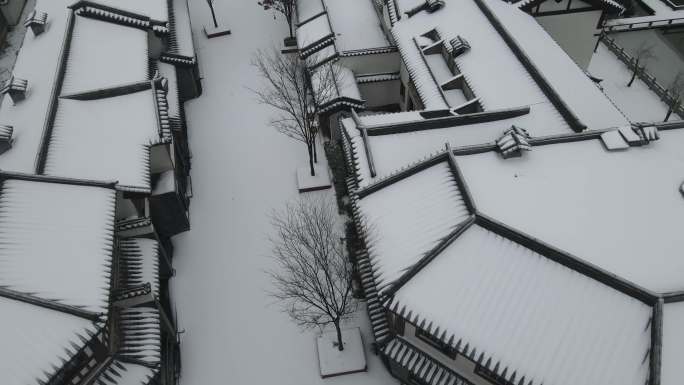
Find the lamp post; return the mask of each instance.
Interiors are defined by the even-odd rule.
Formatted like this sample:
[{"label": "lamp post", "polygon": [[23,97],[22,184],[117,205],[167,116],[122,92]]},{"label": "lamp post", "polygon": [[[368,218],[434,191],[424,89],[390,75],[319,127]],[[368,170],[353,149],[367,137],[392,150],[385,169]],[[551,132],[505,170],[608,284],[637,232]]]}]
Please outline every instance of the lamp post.
[{"label": "lamp post", "polygon": [[206,0],[211,12],[213,24],[213,26],[204,26],[204,30],[206,37],[210,39],[217,37],[231,34],[230,29],[223,27],[219,27],[214,7],[214,0]]}]

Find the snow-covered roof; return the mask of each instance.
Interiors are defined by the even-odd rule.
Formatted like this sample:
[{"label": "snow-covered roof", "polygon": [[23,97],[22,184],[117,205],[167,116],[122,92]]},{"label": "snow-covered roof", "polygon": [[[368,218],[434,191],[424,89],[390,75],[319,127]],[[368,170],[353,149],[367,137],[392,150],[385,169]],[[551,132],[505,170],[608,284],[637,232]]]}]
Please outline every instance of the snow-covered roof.
[{"label": "snow-covered roof", "polygon": [[180,93],[178,85],[177,74],[176,68],[174,65],[162,62],[157,62],[157,67],[159,72],[162,77],[168,80],[168,90],[166,97],[168,104],[168,114],[170,119],[174,122],[179,123],[181,116],[181,110]]},{"label": "snow-covered roof", "polygon": [[191,22],[187,0],[171,0],[170,3],[173,8],[172,16],[170,23],[171,34],[169,44],[169,52],[175,54],[189,58],[195,58],[195,50],[191,26]]},{"label": "snow-covered roof", "polygon": [[320,113],[333,110],[342,107],[362,109],[365,108],[365,102],[362,98],[353,72],[348,68],[333,62],[329,62],[315,68],[310,69],[311,79],[314,88],[320,100],[316,100]]},{"label": "snow-covered roof", "polygon": [[381,27],[371,1],[363,0],[304,0],[297,1],[298,19],[296,34],[297,44],[304,58],[318,52],[317,62],[321,62],[347,52],[351,54],[379,48],[389,48],[390,45]]},{"label": "snow-covered roof", "polygon": [[[146,31],[86,17],[76,16],[70,43],[64,80],[61,91],[61,96],[99,89],[110,88],[140,81],[148,78],[148,39]],[[144,4],[146,1],[137,0]]]},{"label": "snow-covered roof", "polygon": [[[679,232],[684,212],[682,192],[684,157],[681,152],[684,130],[674,124],[661,126],[660,139],[646,143],[634,140],[621,151],[608,150],[605,136],[598,133],[571,134],[530,140],[530,151],[517,158],[502,158],[499,146],[463,146],[439,153],[352,191],[353,217],[369,256],[371,282],[386,307],[437,338],[452,349],[512,383],[551,383],[555,384],[602,383],[640,384],[662,372],[663,384],[674,384],[678,379],[676,365],[681,354],[679,329],[684,308],[675,303],[684,299],[684,267],[679,252],[684,246]],[[651,130],[627,127],[622,135],[630,141]]]},{"label": "snow-covered roof", "polygon": [[[355,119],[347,118],[342,120],[342,126],[356,155],[355,164],[360,185],[366,185],[399,169],[423,158],[428,155],[444,149],[446,141],[457,147],[472,145],[491,144],[499,138],[504,131],[515,125],[524,128],[534,137],[567,133],[567,128],[545,124],[543,120],[535,119],[537,109],[541,105],[532,105],[527,113],[524,108],[494,111],[490,113],[480,113],[455,115],[446,110],[439,111],[407,112],[387,114],[361,114],[358,119],[362,127],[358,127]],[[372,156],[376,177],[371,175],[369,160],[365,150],[367,142]],[[361,132],[362,128],[366,129],[368,135],[365,142]],[[435,117],[427,116],[434,113]],[[498,116],[498,111],[504,114]]]},{"label": "snow-covered roof", "polygon": [[306,57],[329,45],[334,43],[334,34],[331,28],[327,13],[323,13],[314,18],[307,21],[303,24],[299,25],[296,31],[297,44],[303,56]]},{"label": "snow-covered roof", "polygon": [[[13,73],[19,78],[28,80],[27,98],[14,106],[10,98],[4,98],[0,112],[0,122],[14,127],[14,139],[12,148],[0,155],[0,167],[4,170],[31,173],[43,173],[47,144],[56,145],[51,130],[64,122],[52,120],[55,113],[64,119],[64,109],[69,109],[80,116],[66,116],[67,120],[79,119],[82,111],[76,111],[75,104],[58,98],[77,94],[79,99],[105,99],[105,96],[119,95],[142,89],[138,83],[149,79],[148,29],[156,27],[129,21],[126,11],[166,23],[168,16],[166,0],[79,2],[69,9],[73,2],[39,0],[36,8],[49,14],[49,29],[39,36],[27,33]],[[164,140],[170,140],[170,135],[165,116],[159,116],[157,120],[162,121],[161,134]],[[107,16],[88,9],[101,5],[116,6],[118,10],[106,10]],[[149,115],[146,119],[155,114],[155,108],[142,113],[138,105],[133,111],[135,116]],[[169,84],[175,87],[173,97],[178,97],[175,74],[169,78]],[[92,173],[77,175],[67,172],[61,175],[86,178],[96,177]],[[172,35],[170,53],[176,52],[174,46],[180,45]],[[182,0],[174,0],[174,7],[188,8]],[[150,130],[161,125],[155,121],[152,126],[144,127],[144,136]],[[178,101],[173,101],[172,112],[179,114]],[[159,106],[165,104],[164,96],[156,95]],[[83,106],[107,103],[101,100],[93,103],[84,102]],[[92,118],[91,123],[96,120],[98,128],[103,121]],[[117,178],[118,174],[110,174],[107,179]],[[140,186],[144,190],[150,186]],[[143,178],[138,177],[137,184]]]},{"label": "snow-covered roof", "polygon": [[149,367],[132,363],[120,361],[115,359],[109,363],[106,367],[93,382],[94,385],[150,385],[158,372],[158,369],[154,369]]},{"label": "snow-covered roof", "polygon": [[167,22],[169,19],[169,12],[167,0],[90,0],[88,2],[113,8],[120,11],[133,13],[133,14],[146,17],[158,22]]},{"label": "snow-covered roof", "polygon": [[119,241],[119,254],[120,268],[123,272],[121,275],[123,279],[120,285],[124,288],[131,288],[147,284],[150,284],[151,293],[157,298],[159,298],[160,287],[159,264],[159,244],[155,239],[139,238],[127,238]]},{"label": "snow-covered roof", "polygon": [[[395,293],[393,306],[416,315],[416,322],[430,324],[429,331],[445,337],[445,343],[453,336],[451,345],[464,354],[469,355],[491,370],[497,365],[497,374],[516,384],[523,375],[524,383],[568,385],[577,384],[620,384],[643,385],[648,377],[649,361],[643,359],[649,355],[651,307],[643,303],[475,224],[461,235],[427,266]],[[518,379],[510,380],[515,371]]]},{"label": "snow-covered roof", "polygon": [[27,92],[27,98],[14,106],[10,97],[5,97],[0,108],[0,122],[14,127],[14,142],[12,148],[0,155],[0,169],[7,171],[13,171],[31,173],[35,172],[35,166],[36,156],[39,150],[46,112],[51,101],[52,90],[58,70],[60,53],[65,34],[69,12],[65,7],[71,2],[64,0],[38,0],[36,8],[49,14],[49,29],[38,37],[31,33],[26,33],[23,44],[16,61],[13,73],[19,78],[29,80],[29,88]]},{"label": "snow-covered roof", "polygon": [[462,171],[480,211],[534,237],[566,251],[585,261],[611,272],[648,290],[661,293],[684,290],[684,261],[681,257],[684,241],[679,231],[684,225],[684,200],[679,189],[684,179],[684,154],[682,150],[684,130],[660,131],[661,139],[642,147],[631,147],[624,151],[607,152],[599,139],[535,147],[521,158],[503,160],[498,154],[493,152],[457,157]]},{"label": "snow-covered roof", "polygon": [[148,89],[122,95],[89,100],[60,99],[48,144],[44,172],[48,175],[111,181],[118,181],[119,188],[144,192],[151,190],[150,171],[150,145],[160,143],[162,139],[158,117],[160,113],[156,92],[148,83]]},{"label": "snow-covered roof", "polygon": [[390,45],[380,25],[377,14],[373,6],[373,2],[366,0],[319,0],[324,2],[332,28],[335,34],[336,44],[338,48],[341,52],[363,50],[373,48],[385,47]]},{"label": "snow-covered roof", "polygon": [[68,361],[73,358],[91,337],[96,334],[101,327],[89,320],[65,313],[5,298],[0,296],[0,314],[2,314],[0,332],[0,371],[3,385],[21,385],[43,383],[49,383],[53,375]]},{"label": "snow-covered roof", "polygon": [[40,298],[44,300],[82,309],[97,314],[106,313],[109,305],[110,281],[113,253],[113,243],[115,208],[115,191],[109,188],[13,179],[2,180],[0,196],[0,287]]},{"label": "snow-covered roof", "polygon": [[[594,4],[602,9],[607,10],[613,12],[622,12],[625,8],[621,4],[614,0],[584,0],[590,4]],[[537,5],[542,3],[547,0],[517,0],[517,1],[510,2],[519,8],[528,10]]]},{"label": "snow-covered roof", "polygon": [[452,171],[445,160],[437,164],[397,181],[391,185],[359,199],[358,203],[363,223],[367,230],[369,245],[368,250],[370,258],[377,270],[376,281],[379,287],[385,287],[393,283],[419,261],[443,239],[449,235],[460,223],[468,218],[470,214],[466,206]]},{"label": "snow-covered roof", "polygon": [[297,0],[296,2],[297,12],[296,12],[298,19],[297,23],[302,24],[316,16],[320,15],[321,13],[325,12],[325,7],[322,0]]},{"label": "snow-covered roof", "polygon": [[678,385],[681,381],[681,362],[684,352],[684,315],[684,302],[677,302],[675,303],[666,303],[663,307],[663,322],[662,329],[663,335],[661,377],[661,385]]},{"label": "snow-covered roof", "polygon": [[[443,8],[432,13],[420,12],[409,18],[403,18],[393,27],[392,31],[405,64],[426,109],[440,109],[457,106],[465,100],[476,98],[484,111],[526,105],[537,106],[533,112],[536,120],[542,124],[562,129],[571,128],[578,130],[585,128],[599,129],[624,125],[627,121],[598,88],[532,17],[512,5],[496,0],[454,0],[446,3]],[[439,48],[441,38],[446,45],[459,36],[466,40],[472,48],[454,58],[455,68],[450,68]],[[465,92],[449,87],[450,83],[461,84]]]}]

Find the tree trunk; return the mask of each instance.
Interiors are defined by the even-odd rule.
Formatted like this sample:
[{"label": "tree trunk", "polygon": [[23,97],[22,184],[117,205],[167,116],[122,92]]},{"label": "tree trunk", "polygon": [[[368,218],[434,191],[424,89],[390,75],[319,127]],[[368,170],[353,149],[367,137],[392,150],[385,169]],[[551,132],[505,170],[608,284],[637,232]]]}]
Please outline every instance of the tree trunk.
[{"label": "tree trunk", "polygon": [[669,106],[666,116],[664,120],[664,122],[667,122],[669,119],[674,109],[674,103]]},{"label": "tree trunk", "polygon": [[314,162],[317,163],[318,163],[317,150],[316,144],[314,138],[314,143],[312,147],[313,147],[313,154]]},{"label": "tree trunk", "polygon": [[631,78],[628,84],[627,85],[628,87],[632,87],[631,86],[635,80],[639,67],[639,63],[638,59],[635,63],[634,70]]},{"label": "tree trunk", "polygon": [[216,17],[214,8],[212,3],[210,2],[209,4],[213,21],[214,27],[217,28],[218,28],[218,25]]},{"label": "tree trunk", "polygon": [[307,148],[309,157],[310,175],[313,176],[315,176],[314,160],[313,155],[313,151],[312,146],[309,142],[307,145]]},{"label": "tree trunk", "polygon": [[338,346],[338,350],[343,352],[344,348],[342,337],[342,334],[339,321],[335,321],[334,323],[336,330],[337,334]]},{"label": "tree trunk", "polygon": [[286,15],[286,19],[288,24],[289,30],[289,37],[292,38],[293,36],[292,18],[292,15],[291,12],[289,16]]}]

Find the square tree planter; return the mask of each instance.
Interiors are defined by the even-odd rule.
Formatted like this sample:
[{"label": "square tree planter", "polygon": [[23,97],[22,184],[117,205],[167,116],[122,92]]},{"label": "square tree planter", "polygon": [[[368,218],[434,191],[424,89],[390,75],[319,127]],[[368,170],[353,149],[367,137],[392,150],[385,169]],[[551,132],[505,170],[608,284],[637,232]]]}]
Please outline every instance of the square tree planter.
[{"label": "square tree planter", "polygon": [[317,349],[319,361],[320,375],[324,378],[367,371],[367,366],[364,347],[360,330],[357,326],[357,328],[342,330],[342,336],[344,347],[344,351],[339,351],[337,345],[337,335],[335,330],[324,333],[317,338]]},{"label": "square tree planter", "polygon": [[220,26],[218,27],[214,27],[213,24],[209,24],[211,25],[205,25],[203,28],[205,34],[207,38],[211,39],[212,38],[218,37],[231,34],[231,30],[225,27]]},{"label": "square tree planter", "polygon": [[300,193],[327,189],[331,187],[331,182],[328,168],[322,164],[314,164],[315,176],[310,176],[310,171],[309,166],[297,168],[296,175],[297,173],[297,185]]}]

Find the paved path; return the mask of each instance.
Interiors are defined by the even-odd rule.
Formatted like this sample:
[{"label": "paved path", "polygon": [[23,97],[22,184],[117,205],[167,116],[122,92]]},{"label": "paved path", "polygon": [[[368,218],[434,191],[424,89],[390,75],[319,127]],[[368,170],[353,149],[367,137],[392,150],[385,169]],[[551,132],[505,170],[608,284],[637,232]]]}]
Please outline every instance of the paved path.
[{"label": "paved path", "polygon": [[[180,328],[186,331],[182,337],[183,385],[233,384],[237,385],[382,384],[395,384],[375,356],[369,357],[369,373],[352,375],[323,381],[319,377],[314,345],[314,331],[302,333],[285,315],[279,312],[265,292],[270,285],[262,271],[270,265],[265,232],[270,228],[268,214],[296,195],[294,171],[297,166],[306,164],[306,153],[303,145],[279,134],[267,126],[271,110],[256,103],[246,87],[256,88],[259,80],[249,62],[255,49],[276,46],[285,34],[285,23],[275,23],[271,13],[266,13],[253,1],[218,1],[216,5],[219,21],[230,26],[233,35],[210,40],[205,39],[200,28],[210,15],[204,0],[190,0],[191,12],[204,78],[204,95],[186,105],[193,159],[193,197],[191,205],[191,231],[174,238],[176,277],[172,279],[172,292],[177,306]],[[357,323],[365,323],[365,317],[358,317]],[[366,324],[365,338],[371,339]]]}]

